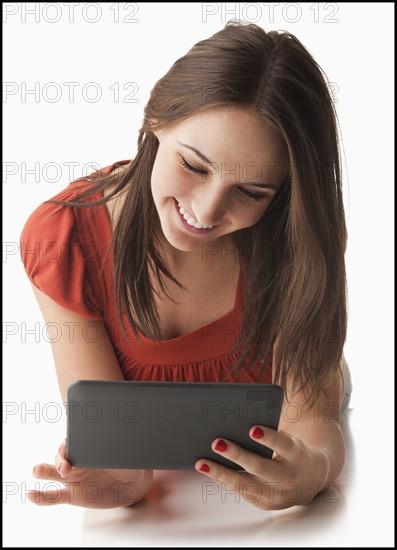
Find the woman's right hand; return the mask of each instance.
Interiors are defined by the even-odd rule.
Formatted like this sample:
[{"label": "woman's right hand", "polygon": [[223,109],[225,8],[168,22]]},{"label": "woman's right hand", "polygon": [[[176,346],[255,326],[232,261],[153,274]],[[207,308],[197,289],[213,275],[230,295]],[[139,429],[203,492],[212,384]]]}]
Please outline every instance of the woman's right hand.
[{"label": "woman's right hand", "polygon": [[31,502],[41,505],[68,504],[89,508],[110,508],[130,506],[142,500],[152,484],[154,470],[115,469],[85,469],[73,467],[66,459],[66,446],[65,441],[61,444],[55,459],[55,465],[43,463],[36,466],[33,473],[35,478],[60,482],[66,486],[57,490],[33,490],[28,492],[28,498]]}]

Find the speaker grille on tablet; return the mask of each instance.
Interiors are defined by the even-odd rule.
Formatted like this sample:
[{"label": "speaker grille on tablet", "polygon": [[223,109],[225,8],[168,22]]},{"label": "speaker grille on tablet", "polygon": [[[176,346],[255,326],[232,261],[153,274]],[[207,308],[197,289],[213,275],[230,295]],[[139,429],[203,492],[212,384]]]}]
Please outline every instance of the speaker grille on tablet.
[{"label": "speaker grille on tablet", "polygon": [[247,390],[247,401],[266,401],[269,405],[269,407],[275,407],[279,404],[279,399],[278,395],[273,392],[268,390],[259,389],[257,390]]}]

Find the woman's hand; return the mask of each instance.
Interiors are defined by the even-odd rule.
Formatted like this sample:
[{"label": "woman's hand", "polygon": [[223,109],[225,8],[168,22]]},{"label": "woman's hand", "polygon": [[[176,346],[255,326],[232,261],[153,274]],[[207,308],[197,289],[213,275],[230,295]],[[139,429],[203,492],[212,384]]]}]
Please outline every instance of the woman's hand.
[{"label": "woman's hand", "polygon": [[274,451],[271,459],[265,458],[243,448],[229,440],[219,439],[214,440],[212,447],[213,451],[239,465],[247,471],[240,472],[203,458],[195,463],[196,470],[221,483],[225,484],[226,488],[236,492],[253,505],[264,510],[278,510],[301,504],[307,504],[324,488],[330,467],[329,457],[323,449],[310,448],[299,439],[285,432],[275,430],[261,426],[256,426],[250,429],[250,437],[259,443],[266,446]]},{"label": "woman's hand", "polygon": [[40,505],[69,504],[89,508],[111,508],[129,506],[141,500],[149,489],[153,479],[153,470],[113,469],[85,469],[73,467],[66,459],[66,446],[64,441],[60,447],[56,456],[54,465],[44,463],[36,466],[33,473],[35,478],[49,480],[61,483],[65,486],[56,490],[56,484],[50,483],[51,490],[35,490],[27,492],[30,501]]}]

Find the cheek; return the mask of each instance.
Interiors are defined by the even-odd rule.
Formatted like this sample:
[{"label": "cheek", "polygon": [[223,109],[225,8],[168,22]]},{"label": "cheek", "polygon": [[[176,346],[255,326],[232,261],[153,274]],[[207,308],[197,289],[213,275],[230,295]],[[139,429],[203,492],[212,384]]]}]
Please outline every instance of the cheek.
[{"label": "cheek", "polygon": [[169,173],[169,184],[165,190],[165,191],[168,196],[177,196],[179,199],[187,195],[189,191],[193,189],[193,185],[189,184],[189,178],[184,174],[181,171],[178,167],[173,167]]},{"label": "cheek", "polygon": [[251,208],[249,207],[242,209],[241,208],[236,212],[238,212],[235,217],[236,223],[238,225],[242,228],[246,228],[250,227],[254,225],[261,219],[264,214],[266,210],[268,205],[264,206],[257,207],[254,202],[254,204]]},{"label": "cheek", "polygon": [[151,186],[153,195],[157,195],[159,190],[161,187],[162,178],[161,175],[163,172],[161,160],[157,155],[152,169],[151,178]]},{"label": "cheek", "polygon": [[165,197],[182,196],[185,191],[186,193],[187,184],[186,179],[179,169],[179,167],[173,163],[167,161],[161,157],[157,156],[153,168],[151,178],[151,183],[153,195],[160,197],[161,196]]}]

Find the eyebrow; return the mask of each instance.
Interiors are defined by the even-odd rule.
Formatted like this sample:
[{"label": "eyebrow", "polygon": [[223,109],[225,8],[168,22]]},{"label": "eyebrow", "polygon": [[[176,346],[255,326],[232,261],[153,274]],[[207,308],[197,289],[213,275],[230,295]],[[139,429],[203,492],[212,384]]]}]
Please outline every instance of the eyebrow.
[{"label": "eyebrow", "polygon": [[209,160],[206,156],[197,149],[194,147],[177,141],[177,143],[178,143],[184,147],[189,149],[195,153],[198,157],[206,163],[210,165],[214,168],[215,168],[214,163]]},{"label": "eyebrow", "polygon": [[[206,156],[193,146],[188,145],[181,142],[177,141],[177,143],[186,148],[192,151],[203,161],[210,166],[215,169],[216,168],[215,163],[209,160]],[[248,182],[244,183],[239,183],[239,185],[245,185],[271,189],[278,191],[279,187],[277,185],[269,183],[259,183]]]}]

